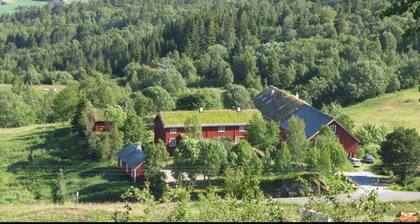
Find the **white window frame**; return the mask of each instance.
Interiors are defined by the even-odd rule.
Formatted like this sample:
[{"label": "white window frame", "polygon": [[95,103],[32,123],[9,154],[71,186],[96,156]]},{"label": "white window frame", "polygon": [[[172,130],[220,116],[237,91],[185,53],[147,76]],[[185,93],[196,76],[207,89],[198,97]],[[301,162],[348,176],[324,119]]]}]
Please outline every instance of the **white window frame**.
[{"label": "white window frame", "polygon": [[177,142],[176,143],[176,138],[170,138],[169,141],[169,146],[171,147],[175,147]]},{"label": "white window frame", "polygon": [[177,133],[177,129],[175,128],[170,128],[170,134],[176,134]]},{"label": "white window frame", "polygon": [[225,126],[218,126],[218,132],[223,133],[225,132]]},{"label": "white window frame", "polygon": [[330,125],[331,130],[332,128],[333,133],[336,133],[336,125]]},{"label": "white window frame", "polygon": [[239,132],[245,132],[246,131],[246,127],[244,126],[239,126]]}]

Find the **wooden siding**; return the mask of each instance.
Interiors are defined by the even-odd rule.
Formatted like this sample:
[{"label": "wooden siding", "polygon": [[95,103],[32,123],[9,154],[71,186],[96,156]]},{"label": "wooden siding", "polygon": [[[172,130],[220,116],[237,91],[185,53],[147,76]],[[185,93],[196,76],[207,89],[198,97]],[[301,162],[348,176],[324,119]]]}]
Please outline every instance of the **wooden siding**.
[{"label": "wooden siding", "polygon": [[[176,139],[176,144],[178,145],[180,141],[182,135],[186,133],[184,128],[176,128],[176,133],[170,133],[171,128],[164,128],[158,115],[155,120],[155,129],[154,133],[155,137],[155,142],[162,140],[166,146],[169,151],[173,151],[176,147],[169,146],[170,140],[172,138]],[[240,131],[240,126],[225,126],[225,132],[219,132],[217,127],[202,127],[202,134],[203,138],[213,138],[222,137],[229,138],[233,141],[235,141],[235,138],[244,138],[248,135],[246,131]]]}]

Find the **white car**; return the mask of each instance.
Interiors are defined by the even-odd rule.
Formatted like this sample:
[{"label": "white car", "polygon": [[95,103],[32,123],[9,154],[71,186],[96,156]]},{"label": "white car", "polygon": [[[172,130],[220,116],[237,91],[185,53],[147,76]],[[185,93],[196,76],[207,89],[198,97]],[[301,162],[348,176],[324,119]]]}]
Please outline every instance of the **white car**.
[{"label": "white car", "polygon": [[360,167],[361,165],[361,160],[356,158],[350,158],[350,162],[352,163],[353,167]]}]

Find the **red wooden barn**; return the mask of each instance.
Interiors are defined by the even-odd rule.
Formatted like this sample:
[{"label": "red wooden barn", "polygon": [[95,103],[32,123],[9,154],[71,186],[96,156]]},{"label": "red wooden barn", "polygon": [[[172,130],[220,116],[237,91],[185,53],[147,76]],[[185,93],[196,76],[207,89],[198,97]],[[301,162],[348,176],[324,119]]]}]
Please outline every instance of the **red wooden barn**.
[{"label": "red wooden barn", "polygon": [[324,126],[329,126],[336,135],[343,146],[349,157],[355,157],[358,147],[358,140],[338,122],[332,117],[314,108],[306,102],[302,100],[297,96],[292,95],[273,86],[270,86],[257,95],[254,99],[254,104],[257,109],[260,110],[265,119],[273,120],[279,122],[281,133],[281,137],[284,141],[286,137],[283,130],[287,130],[289,121],[293,116],[303,120],[305,124],[305,135],[308,140],[312,140]]},{"label": "red wooden barn", "polygon": [[155,142],[161,140],[166,144],[168,151],[173,151],[176,147],[185,131],[185,127],[184,124],[186,119],[193,116],[197,116],[199,123],[202,128],[202,137],[207,138],[228,138],[237,143],[246,137],[247,133],[245,129],[254,115],[261,116],[257,110],[212,110],[208,111],[179,111],[161,112],[155,119]]},{"label": "red wooden barn", "polygon": [[118,168],[127,173],[132,181],[135,182],[144,180],[144,163],[146,156],[142,149],[140,145],[131,144],[127,144],[118,154]]}]

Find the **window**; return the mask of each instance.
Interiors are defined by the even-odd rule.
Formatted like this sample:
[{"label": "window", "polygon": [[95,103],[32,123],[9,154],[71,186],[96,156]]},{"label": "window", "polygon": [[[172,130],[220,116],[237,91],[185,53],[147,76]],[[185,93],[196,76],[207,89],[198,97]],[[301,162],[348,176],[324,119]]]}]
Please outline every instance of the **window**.
[{"label": "window", "polygon": [[175,147],[176,145],[176,139],[174,138],[170,138],[169,145],[171,147]]},{"label": "window", "polygon": [[175,129],[177,128],[170,128],[170,134],[175,134],[177,130]]},{"label": "window", "polygon": [[335,134],[336,132],[336,125],[331,125],[330,127]]},{"label": "window", "polygon": [[218,128],[218,132],[225,132],[225,127],[223,126],[219,126]]},{"label": "window", "polygon": [[239,126],[239,132],[245,132],[246,128],[245,130],[245,126]]}]

